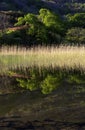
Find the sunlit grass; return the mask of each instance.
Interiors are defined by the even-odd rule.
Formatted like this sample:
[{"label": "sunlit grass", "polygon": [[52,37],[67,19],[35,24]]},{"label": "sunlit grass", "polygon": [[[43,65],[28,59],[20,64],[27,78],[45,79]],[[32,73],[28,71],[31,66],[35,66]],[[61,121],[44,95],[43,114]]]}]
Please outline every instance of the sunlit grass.
[{"label": "sunlit grass", "polygon": [[2,47],[0,50],[0,70],[1,72],[5,72],[9,70],[11,68],[16,69],[18,66],[18,68],[23,67],[21,68],[30,67],[34,67],[32,66],[41,67],[46,67],[46,68],[50,67],[50,66],[54,68],[56,67],[70,69],[70,68],[73,69],[77,68],[80,69],[85,70],[85,47],[74,47],[70,46],[64,47],[66,46],[54,47],[39,47],[41,46],[27,49],[23,47],[24,48],[18,47]]}]

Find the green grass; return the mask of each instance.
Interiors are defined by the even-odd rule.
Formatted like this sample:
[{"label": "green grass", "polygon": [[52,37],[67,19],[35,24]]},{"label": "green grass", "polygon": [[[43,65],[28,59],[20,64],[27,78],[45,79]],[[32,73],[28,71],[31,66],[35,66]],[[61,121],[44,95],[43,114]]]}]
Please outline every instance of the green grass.
[{"label": "green grass", "polygon": [[51,66],[53,68],[57,67],[61,68],[72,69],[79,68],[77,69],[85,70],[85,47],[74,47],[70,46],[64,47],[66,46],[62,46],[58,47],[40,47],[30,48],[26,50],[26,48],[9,47],[5,47],[1,48],[0,53],[0,70],[1,72],[5,72],[9,70],[11,67],[11,69],[22,68],[31,67],[35,66],[40,68],[42,67],[49,68]]}]

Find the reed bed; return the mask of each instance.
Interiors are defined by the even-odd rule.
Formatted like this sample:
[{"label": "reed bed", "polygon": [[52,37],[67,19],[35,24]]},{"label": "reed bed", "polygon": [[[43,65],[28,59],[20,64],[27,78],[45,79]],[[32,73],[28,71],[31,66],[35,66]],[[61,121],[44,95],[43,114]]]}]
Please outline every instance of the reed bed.
[{"label": "reed bed", "polygon": [[15,47],[2,47],[0,50],[0,70],[1,72],[5,72],[13,68],[13,69],[20,68],[22,67],[23,69],[27,67],[31,67],[35,66],[40,68],[41,67],[45,67],[47,68],[51,66],[53,68],[57,67],[61,68],[72,69],[78,68],[79,69],[83,69],[84,72],[85,70],[85,47],[83,46],[79,47],[69,46],[52,47],[46,46],[48,47],[41,47],[41,46],[25,49],[27,48],[22,47],[18,47],[14,46]]}]

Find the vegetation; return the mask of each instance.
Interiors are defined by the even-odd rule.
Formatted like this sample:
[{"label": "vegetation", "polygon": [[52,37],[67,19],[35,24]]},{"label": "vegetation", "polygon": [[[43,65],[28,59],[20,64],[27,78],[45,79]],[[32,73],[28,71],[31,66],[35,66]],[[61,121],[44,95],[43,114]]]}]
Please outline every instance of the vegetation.
[{"label": "vegetation", "polygon": [[0,56],[0,60],[1,72],[0,70],[1,75],[4,75],[9,76],[15,78],[18,84],[17,86],[22,87],[20,88],[31,90],[29,91],[41,90],[43,94],[48,94],[64,84],[74,84],[79,85],[85,84],[85,60],[84,62],[85,56],[85,47],[74,47],[66,46],[68,47],[62,46],[60,47],[43,47],[31,48],[27,50],[25,49],[27,48],[18,48],[14,47],[10,48],[5,47],[1,49]]},{"label": "vegetation", "polygon": [[[0,17],[1,21],[0,26],[0,43],[1,47],[0,54],[0,66],[1,68],[0,73],[17,77],[17,75],[12,73],[12,71],[10,74],[10,70],[14,70],[22,68],[23,69],[35,67],[37,67],[41,73],[42,68],[51,68],[52,70],[58,67],[62,70],[63,68],[67,70],[73,70],[78,69],[82,72],[83,70],[85,73],[85,60],[84,62],[85,56],[85,46],[84,48],[85,40],[85,35],[84,37],[85,31],[85,14],[84,9],[78,12],[74,11],[72,13],[71,7],[73,7],[73,2],[74,4],[74,9],[78,6],[82,8],[82,0],[79,5],[74,1],[70,2],[64,1],[63,6],[63,7],[67,7],[66,8],[64,15],[58,6],[58,8],[57,12],[51,8],[51,10],[47,8],[41,8],[47,6],[45,3],[47,2],[47,4],[52,4],[54,1],[47,1],[43,4],[42,5],[43,2],[39,0],[34,1],[30,0],[32,1],[27,2],[25,0],[23,4],[16,1],[15,0],[16,9],[13,10],[17,10],[17,7],[23,6],[22,7],[23,12],[19,11],[18,12],[14,11],[15,12],[11,11],[6,12],[2,11]],[[44,75],[44,77],[40,76],[39,72],[34,72],[34,69],[32,75],[30,71],[30,75],[31,77],[29,79],[25,77],[25,79],[21,79],[25,76],[20,76],[18,75],[17,81],[22,88],[25,88],[31,90],[36,90],[41,89],[42,93],[47,94],[54,90],[63,83],[63,79],[64,80],[68,83],[84,83],[83,80],[79,79],[79,76],[71,75],[64,77],[65,75],[59,73],[59,75],[53,73],[53,74],[47,73],[45,76],[44,72],[40,75]],[[38,10],[34,11],[32,10],[31,12],[27,10],[27,6],[30,6],[35,3]],[[6,1],[2,0],[1,3],[5,2],[6,6],[10,0]],[[3,45],[11,45],[14,47],[6,47]],[[59,4],[59,6],[62,2],[57,3],[55,0],[55,4]],[[73,45],[75,46],[70,46],[68,45]],[[79,45],[78,47],[74,45]],[[84,46],[80,46],[82,44]],[[49,6],[52,7],[51,5]],[[61,45],[63,44],[64,46]],[[15,46],[12,45],[17,45]],[[19,47],[16,46],[21,46]]]},{"label": "vegetation", "polygon": [[[53,69],[53,68],[49,67],[51,68],[44,68],[44,67],[40,69],[36,67],[31,67],[33,68],[29,67],[31,68],[26,68],[23,70],[19,70],[18,68],[18,73],[17,70],[14,70],[15,73],[17,73],[17,76],[15,79],[17,81],[17,85],[15,86],[31,91],[36,91],[34,90],[40,91],[44,94],[48,94],[60,88],[64,85],[70,87],[74,86],[72,85],[77,85],[76,88],[77,90],[77,86],[81,85],[80,91],[79,90],[78,88],[78,92],[82,91],[83,92],[85,92],[85,86],[84,88],[85,82],[85,73],[82,71],[78,69],[70,69],[66,70],[65,68],[61,69],[63,68],[58,68],[58,67]],[[19,74],[20,76],[20,74],[24,75],[24,79],[23,77],[18,77]],[[10,75],[13,76],[13,75],[14,74]],[[69,87],[68,89],[70,89]]]},{"label": "vegetation", "polygon": [[[0,36],[0,44],[3,45],[17,45],[21,46],[22,45],[27,47],[39,45],[60,45],[61,43],[71,45],[76,45],[85,44],[85,38],[84,34],[85,30],[85,13],[78,13],[71,15],[73,14],[68,14],[64,16],[63,17],[63,18],[59,15],[47,9],[43,8],[42,7],[39,11],[39,12],[37,15],[32,13],[28,13],[23,16],[23,13],[19,13],[19,11],[16,16],[13,13],[12,19],[8,18],[6,18],[5,22],[6,21],[8,21],[7,19],[9,19],[10,20],[12,25],[14,24],[14,27],[10,28],[8,28],[8,22],[7,22],[3,25],[4,20],[3,22],[2,20],[1,26],[4,27],[1,29]],[[17,20],[17,22],[16,23],[16,18]],[[9,18],[9,15],[8,16]],[[18,17],[19,16],[21,17]]]},{"label": "vegetation", "polygon": [[65,40],[68,45],[69,42],[71,46],[73,44],[74,45],[79,44],[77,45],[82,44],[84,44],[85,42],[85,34],[84,36],[85,32],[85,28],[82,28],[77,27],[69,29],[68,30],[66,34]]},{"label": "vegetation", "polygon": [[[72,122],[83,122],[85,121],[84,115],[85,111],[85,75],[85,4],[84,0],[19,0],[1,0],[0,3],[0,65],[0,104],[1,102],[0,110],[0,114],[3,118],[1,122],[1,126],[9,126],[4,117],[10,116],[12,118],[6,119],[8,120],[13,118],[15,120],[19,118],[25,122],[24,115],[27,120],[34,119],[33,123],[37,126],[36,128],[41,127],[39,122],[35,119],[39,119],[43,120],[42,124],[46,124],[47,129],[47,122],[52,124],[53,127],[56,124],[52,122],[51,118],[57,119],[55,122],[59,121],[60,123],[61,127],[64,129],[62,126],[68,124],[66,129],[71,129],[84,128],[83,123],[78,124],[80,125],[74,124],[75,128],[72,124]],[[30,121],[26,127],[26,121],[25,123],[25,127],[22,126],[20,120],[20,129],[25,129],[29,127],[31,128]],[[14,125],[12,120],[10,127],[17,128],[16,121]],[[71,123],[64,123],[65,120]],[[24,118],[21,119],[21,114]],[[64,121],[62,124],[60,121]],[[58,129],[60,127],[58,124]],[[71,128],[69,127],[71,124]]]},{"label": "vegetation", "polygon": [[[20,67],[24,68],[27,67],[31,67],[36,66],[40,68],[45,67],[47,68],[51,66],[53,68],[58,67],[63,68],[63,67],[68,69],[69,68],[78,68],[82,70],[84,70],[85,68],[85,60],[84,62],[85,56],[85,47],[83,46],[78,47],[72,46],[73,47],[69,46],[51,47],[47,46],[49,47],[43,47],[39,46],[41,47],[36,47],[27,49],[22,47],[23,48],[13,47],[2,47],[1,51],[0,52],[0,66],[2,67],[1,71],[6,70],[4,69],[8,70],[11,68],[15,68]],[[4,65],[4,68],[3,67]]]},{"label": "vegetation", "polygon": [[[16,44],[14,43],[22,45],[23,44],[25,46],[29,46],[39,44],[52,44],[52,43],[54,44],[59,42],[59,44],[61,40],[61,36],[65,33],[64,32],[63,22],[57,14],[55,14],[52,12],[46,9],[41,9],[38,16],[34,14],[29,13],[29,14],[24,15],[24,17],[20,17],[18,18],[18,22],[14,25],[16,26],[20,26],[21,27],[18,31],[18,28],[17,27],[13,30],[12,28],[12,32],[10,28],[4,33],[3,32],[0,39],[0,43],[2,44]],[[25,25],[25,28],[21,28],[24,26],[22,25]],[[5,43],[3,42],[6,41]],[[23,34],[23,38],[22,36]],[[50,36],[50,40],[49,38]],[[12,40],[12,43],[11,42]]]}]

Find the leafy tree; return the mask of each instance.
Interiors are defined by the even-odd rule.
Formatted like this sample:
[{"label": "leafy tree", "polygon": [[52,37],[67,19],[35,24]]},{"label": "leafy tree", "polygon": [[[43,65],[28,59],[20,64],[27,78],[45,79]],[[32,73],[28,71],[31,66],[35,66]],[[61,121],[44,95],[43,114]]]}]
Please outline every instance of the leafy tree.
[{"label": "leafy tree", "polygon": [[22,17],[18,18],[18,22],[14,25],[24,25],[24,24],[28,26],[27,30],[26,31],[26,35],[29,35],[31,39],[30,38],[30,43],[31,41],[31,40],[35,43],[38,43],[36,42],[40,43],[39,42],[44,43],[46,43],[48,40],[47,33],[48,33],[46,28],[44,24],[40,21],[36,15],[32,14],[28,13],[30,14],[25,15],[22,19]]},{"label": "leafy tree", "polygon": [[30,13],[26,15],[25,14],[24,19],[26,23],[24,24],[35,24],[39,22],[39,21],[36,15]]},{"label": "leafy tree", "polygon": [[85,44],[85,29],[83,28],[71,28],[70,30],[69,28],[66,34],[65,41],[66,39],[67,43],[78,44]]},{"label": "leafy tree", "polygon": [[73,15],[69,14],[67,16],[68,21],[70,26],[73,27],[81,27],[85,28],[85,13],[77,13]]},{"label": "leafy tree", "polygon": [[[8,41],[7,43],[11,41],[15,42],[15,43],[19,41],[20,44],[28,45],[28,46],[32,45],[41,44],[45,45],[50,44],[56,44],[61,42],[61,36],[62,38],[63,34],[65,34],[63,26],[64,25],[62,21],[58,15],[46,9],[40,9],[39,15],[37,15],[30,13],[27,14],[22,17],[19,17],[17,23],[16,22],[15,26],[21,26],[21,29],[13,31],[8,34],[8,32],[6,32],[3,38],[1,38],[2,43],[3,42],[5,37],[6,39],[7,37]],[[14,39],[13,37],[14,35]],[[11,40],[9,39],[11,38]],[[23,26],[24,25],[26,26]],[[24,27],[26,28],[23,28]]]},{"label": "leafy tree", "polygon": [[25,23],[25,21],[23,17],[19,17],[18,20],[18,22],[14,24],[16,25],[14,26],[18,26],[26,24]]},{"label": "leafy tree", "polygon": [[47,27],[54,32],[62,34],[61,33],[62,30],[63,32],[63,23],[58,15],[54,13],[47,9],[40,9],[39,14],[39,18],[45,25]]}]

